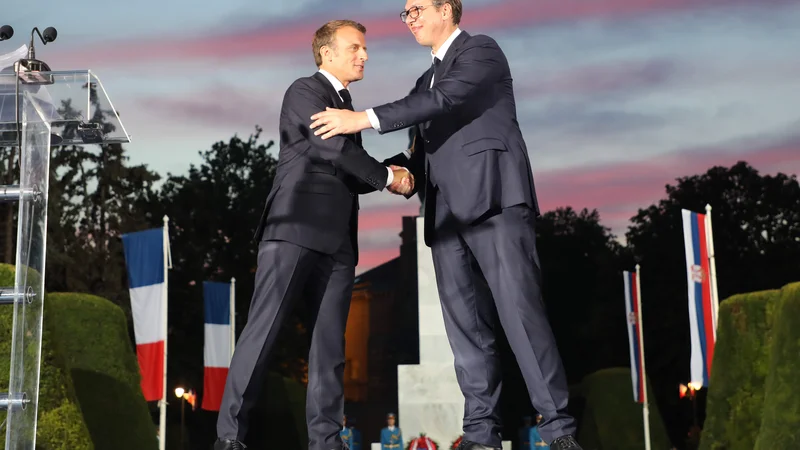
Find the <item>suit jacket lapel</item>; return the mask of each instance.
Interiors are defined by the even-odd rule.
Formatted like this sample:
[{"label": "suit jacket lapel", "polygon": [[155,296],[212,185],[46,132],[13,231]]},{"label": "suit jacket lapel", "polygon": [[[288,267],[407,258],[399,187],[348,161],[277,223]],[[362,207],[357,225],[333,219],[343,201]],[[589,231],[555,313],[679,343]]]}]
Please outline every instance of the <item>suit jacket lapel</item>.
[{"label": "suit jacket lapel", "polygon": [[462,30],[462,31],[454,40],[446,52],[444,58],[436,71],[434,81],[434,85],[438,82],[449,69],[453,62],[458,49],[470,36],[468,33]]},{"label": "suit jacket lapel", "polygon": [[[339,94],[330,82],[324,75],[317,71],[313,76],[322,83],[331,99],[335,108],[341,109],[345,109],[346,107]],[[353,135],[345,135],[354,141],[357,145],[361,146],[362,144],[361,134],[360,132]]]},{"label": "suit jacket lapel", "polygon": [[339,109],[343,109],[344,105],[338,93],[328,79],[320,72],[317,72],[312,76],[321,82],[332,101],[334,106]]}]

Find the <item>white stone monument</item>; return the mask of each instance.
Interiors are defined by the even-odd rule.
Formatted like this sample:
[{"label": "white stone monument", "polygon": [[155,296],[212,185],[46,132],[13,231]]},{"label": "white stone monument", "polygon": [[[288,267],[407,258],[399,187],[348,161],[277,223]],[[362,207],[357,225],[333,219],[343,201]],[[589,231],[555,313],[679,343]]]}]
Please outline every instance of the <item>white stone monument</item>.
[{"label": "white stone monument", "polygon": [[[456,379],[453,354],[446,334],[434,271],[431,251],[424,241],[424,218],[419,216],[416,220],[417,253],[419,336],[420,363],[416,365],[398,365],[398,426],[402,431],[404,444],[424,433],[446,450],[455,439],[462,434],[464,399]],[[511,441],[503,441],[503,448],[510,450]]]}]

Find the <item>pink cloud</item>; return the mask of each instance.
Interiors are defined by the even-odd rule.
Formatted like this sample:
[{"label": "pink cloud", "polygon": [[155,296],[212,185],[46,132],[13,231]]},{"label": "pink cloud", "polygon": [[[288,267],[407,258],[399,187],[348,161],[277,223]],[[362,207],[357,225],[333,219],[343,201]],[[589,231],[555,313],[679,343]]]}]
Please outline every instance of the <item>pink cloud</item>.
[{"label": "pink cloud", "polygon": [[356,271],[358,274],[385,263],[399,256],[400,253],[399,246],[392,248],[366,249],[360,250],[359,255],[359,262]]},{"label": "pink cloud", "polygon": [[198,91],[178,96],[163,96],[142,98],[137,102],[138,106],[171,121],[182,121],[187,123],[220,126],[244,126],[251,127],[257,124],[268,122],[265,118],[271,117],[277,120],[279,113],[280,101],[264,101],[275,93],[244,91],[233,86],[223,85],[204,86],[203,91]]},{"label": "pink cloud", "polygon": [[[50,58],[51,65],[80,67],[97,65],[98,63],[120,65],[144,63],[157,64],[166,61],[186,61],[202,59],[223,60],[292,53],[308,49],[311,38],[322,20],[312,22],[298,22],[282,25],[273,25],[255,30],[219,36],[207,36],[185,39],[168,36],[132,41],[110,42],[62,51]],[[695,0],[606,0],[602,1],[570,0],[552,1],[508,0],[502,3],[486,5],[468,9],[464,16],[463,25],[466,29],[473,28],[488,31],[516,26],[589,18],[618,17],[622,18],[644,14],[745,4],[787,3],[787,0],[706,0],[702,3]],[[396,13],[359,19],[367,27],[369,40],[408,37],[408,32]]]},{"label": "pink cloud", "polygon": [[639,61],[629,61],[612,64],[597,64],[572,68],[555,73],[542,75],[541,71],[530,78],[522,76],[515,86],[516,93],[521,97],[538,97],[543,95],[562,94],[582,94],[602,92],[627,91],[639,88],[649,88],[662,85],[671,79],[676,70],[675,62],[666,60],[643,60]]},{"label": "pink cloud", "polygon": [[417,216],[419,212],[419,201],[414,198],[405,203],[400,205],[392,205],[388,207],[376,206],[361,209],[359,216],[359,232],[389,228],[396,228],[398,234],[401,228],[403,216]]},{"label": "pink cloud", "polygon": [[709,168],[716,165],[731,166],[742,159],[763,173],[800,173],[800,138],[791,138],[779,144],[740,152],[734,152],[721,149],[697,149],[660,156],[646,160],[545,172],[536,176],[537,193],[541,202],[540,207],[545,211],[564,206],[571,206],[575,209],[596,208],[601,213],[601,222],[619,234],[624,232],[629,220],[637,210],[657,201],[665,196],[665,184],[674,184],[676,178],[703,173]]}]

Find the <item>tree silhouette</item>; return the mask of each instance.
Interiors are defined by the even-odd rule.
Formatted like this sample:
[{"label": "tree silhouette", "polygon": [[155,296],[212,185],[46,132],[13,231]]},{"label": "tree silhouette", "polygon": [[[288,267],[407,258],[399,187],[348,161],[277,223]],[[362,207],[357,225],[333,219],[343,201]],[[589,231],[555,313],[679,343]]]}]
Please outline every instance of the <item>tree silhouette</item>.
[{"label": "tree silhouette", "polygon": [[[147,225],[136,206],[154,196],[152,186],[160,177],[144,165],[130,166],[122,144],[83,145],[51,147],[50,184],[48,211],[47,271],[46,286],[47,291],[87,292],[107,298],[119,305],[130,315],[130,310],[121,235],[126,232],[140,230]],[[114,126],[106,117],[113,112],[102,108],[94,85],[87,85],[94,114],[90,121],[102,125],[104,133],[114,132]],[[62,101],[58,112],[64,119],[62,133],[64,139],[73,139],[77,132],[77,113],[70,100]]]}]

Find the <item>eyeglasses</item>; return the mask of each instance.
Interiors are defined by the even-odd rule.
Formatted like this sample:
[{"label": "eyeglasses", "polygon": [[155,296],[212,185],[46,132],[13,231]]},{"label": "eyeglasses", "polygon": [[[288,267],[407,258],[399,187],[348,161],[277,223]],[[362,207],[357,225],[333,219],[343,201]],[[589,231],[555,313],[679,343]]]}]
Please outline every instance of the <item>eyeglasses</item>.
[{"label": "eyeglasses", "polygon": [[400,18],[404,24],[410,16],[411,19],[417,19],[423,9],[433,5],[427,5],[425,6],[414,6],[405,11],[400,13]]}]

